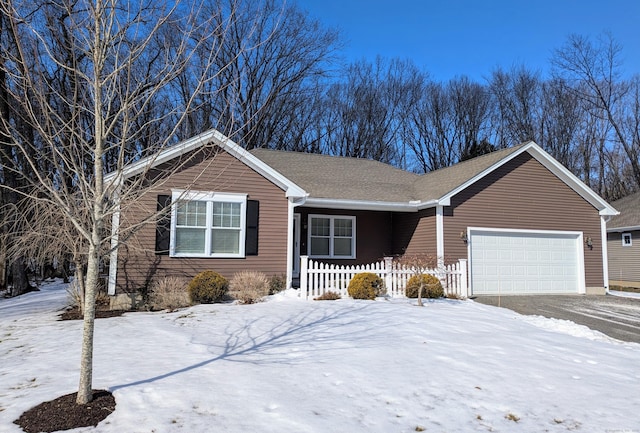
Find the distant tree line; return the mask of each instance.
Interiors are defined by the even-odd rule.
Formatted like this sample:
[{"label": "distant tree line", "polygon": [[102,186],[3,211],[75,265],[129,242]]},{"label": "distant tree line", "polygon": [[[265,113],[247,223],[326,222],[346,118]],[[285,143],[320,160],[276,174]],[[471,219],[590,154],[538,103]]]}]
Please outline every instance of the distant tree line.
[{"label": "distant tree line", "polygon": [[[60,256],[82,268],[81,252],[92,242],[41,227],[35,231],[33,221],[52,211],[33,204],[51,191],[36,187],[43,182],[72,198],[95,179],[95,154],[85,149],[95,143],[97,106],[108,129],[98,167],[105,173],[120,169],[123,164],[157,152],[159,144],[166,146],[215,127],[246,148],[259,147],[375,159],[421,173],[443,168],[480,154],[534,140],[605,199],[615,200],[640,188],[640,76],[623,75],[622,49],[610,34],[595,39],[571,35],[550,59],[552,73],[548,77],[524,67],[498,68],[481,84],[462,75],[447,82],[434,81],[410,60],[380,59],[345,64],[339,56],[343,41],[339,30],[323,26],[294,3],[271,0],[206,0],[196,8],[191,2],[181,2],[161,24],[138,17],[136,24],[112,36],[128,63],[123,69],[115,50],[99,60],[109,84],[99,96],[88,78],[96,64],[93,51],[79,49],[90,42],[85,2],[36,2],[1,0],[0,35],[0,213],[0,284],[4,285],[10,273],[19,294],[29,286],[24,276],[27,257],[45,261]],[[47,219],[62,227],[74,226],[70,219]],[[147,4],[145,10],[165,9],[169,6]],[[38,232],[38,242],[24,235]],[[120,1],[105,2],[117,10]],[[63,150],[66,158],[56,157]]]}]

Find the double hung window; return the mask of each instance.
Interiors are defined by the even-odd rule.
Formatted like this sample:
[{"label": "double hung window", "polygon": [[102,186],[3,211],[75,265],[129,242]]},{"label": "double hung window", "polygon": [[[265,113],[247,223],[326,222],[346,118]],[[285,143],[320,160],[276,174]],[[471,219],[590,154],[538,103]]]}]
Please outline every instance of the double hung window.
[{"label": "double hung window", "polygon": [[309,256],[316,258],[355,258],[355,217],[349,216],[309,215],[308,229],[308,233]]},{"label": "double hung window", "polygon": [[175,191],[173,195],[172,217],[171,255],[177,257],[244,257],[245,251],[246,226],[245,222],[246,206],[246,194],[187,192]]}]

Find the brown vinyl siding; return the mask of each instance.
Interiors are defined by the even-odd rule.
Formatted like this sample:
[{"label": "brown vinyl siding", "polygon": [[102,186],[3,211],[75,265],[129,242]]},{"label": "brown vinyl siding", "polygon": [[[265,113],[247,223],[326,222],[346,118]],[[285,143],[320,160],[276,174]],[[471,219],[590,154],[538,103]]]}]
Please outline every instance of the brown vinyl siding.
[{"label": "brown vinyl siding", "polygon": [[527,153],[523,153],[454,196],[451,201],[451,207],[444,207],[444,220],[445,256],[453,258],[467,258],[467,246],[460,238],[460,232],[466,231],[468,227],[505,228],[520,229],[570,231],[583,232],[584,237],[591,237],[593,241],[593,249],[584,246],[585,277],[586,287],[603,287],[602,250],[600,215],[594,207]]},{"label": "brown vinyl siding", "polygon": [[294,212],[300,214],[300,255],[307,255],[308,233],[308,214],[329,215],[356,216],[356,259],[317,259],[322,262],[347,265],[372,263],[392,254],[392,216],[391,212],[371,211],[339,210],[333,209],[298,207]]},{"label": "brown vinyl siding", "polygon": [[437,251],[436,238],[436,227],[435,208],[430,208],[414,213],[398,213],[393,215],[393,250],[395,255],[423,253],[424,254],[436,255]]},{"label": "brown vinyl siding", "polygon": [[287,214],[288,204],[284,192],[279,188],[240,161],[221,150],[214,158],[203,154],[165,179],[153,179],[158,188],[138,198],[134,204],[122,209],[121,225],[125,227],[137,224],[145,217],[153,214],[156,210],[158,195],[171,195],[171,189],[189,189],[193,191],[239,193],[248,194],[247,200],[259,200],[258,255],[241,258],[173,258],[168,255],[155,255],[155,246],[156,224],[152,223],[144,224],[118,253],[118,263],[117,290],[130,292],[145,286],[153,279],[169,275],[181,276],[189,279],[202,270],[214,270],[229,278],[236,272],[246,270],[260,271],[270,275],[286,274],[287,228]]},{"label": "brown vinyl siding", "polygon": [[[609,280],[620,282],[640,283],[640,230],[634,231],[612,232],[608,232],[608,252],[609,274]],[[631,246],[622,246],[622,233],[630,233],[632,238],[632,242]]]}]

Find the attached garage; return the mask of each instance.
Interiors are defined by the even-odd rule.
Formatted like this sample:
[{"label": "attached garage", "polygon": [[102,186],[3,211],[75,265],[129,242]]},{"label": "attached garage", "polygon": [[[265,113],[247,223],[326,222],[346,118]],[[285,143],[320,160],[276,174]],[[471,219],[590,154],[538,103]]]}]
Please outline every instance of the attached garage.
[{"label": "attached garage", "polygon": [[473,229],[469,228],[468,239],[471,290],[473,295],[524,294],[568,294],[585,293],[584,270],[584,258],[582,244],[583,236],[581,232],[539,231],[487,229]]}]

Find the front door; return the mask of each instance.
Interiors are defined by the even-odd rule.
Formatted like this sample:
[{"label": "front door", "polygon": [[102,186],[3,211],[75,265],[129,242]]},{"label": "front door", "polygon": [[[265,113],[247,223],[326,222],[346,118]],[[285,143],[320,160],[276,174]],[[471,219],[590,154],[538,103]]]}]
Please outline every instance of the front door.
[{"label": "front door", "polygon": [[300,268],[300,218],[301,218],[300,214],[296,213],[293,220],[293,243],[294,241],[293,250],[293,278],[299,278]]}]

